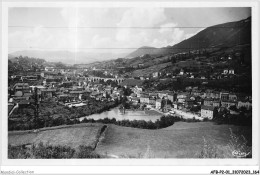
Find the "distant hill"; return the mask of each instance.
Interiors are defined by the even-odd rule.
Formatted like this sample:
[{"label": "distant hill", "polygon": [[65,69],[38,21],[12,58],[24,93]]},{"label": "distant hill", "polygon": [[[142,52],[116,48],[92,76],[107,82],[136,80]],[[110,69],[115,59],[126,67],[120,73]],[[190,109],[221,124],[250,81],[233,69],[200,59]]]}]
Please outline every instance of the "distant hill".
[{"label": "distant hill", "polygon": [[153,47],[144,46],[140,48],[126,56],[126,58],[131,58],[141,56],[147,54],[153,54],[154,52],[157,48]]},{"label": "distant hill", "polygon": [[112,59],[115,59],[119,57],[124,57],[126,54],[102,53],[94,53],[80,52],[60,51],[49,51],[31,50],[22,50],[24,51],[19,51],[8,54],[12,57],[19,56],[25,56],[44,59],[49,62],[62,62],[66,64],[72,64],[77,63],[75,64],[86,63],[90,63],[98,61],[104,61]]},{"label": "distant hill", "polygon": [[251,17],[243,20],[221,24],[209,27],[201,31],[192,37],[181,42],[175,45],[161,48],[142,47],[131,53],[127,56],[137,57],[145,54],[156,55],[164,55],[172,53],[186,52],[190,50],[194,50],[206,48],[231,47],[239,45],[250,44],[251,42]]}]

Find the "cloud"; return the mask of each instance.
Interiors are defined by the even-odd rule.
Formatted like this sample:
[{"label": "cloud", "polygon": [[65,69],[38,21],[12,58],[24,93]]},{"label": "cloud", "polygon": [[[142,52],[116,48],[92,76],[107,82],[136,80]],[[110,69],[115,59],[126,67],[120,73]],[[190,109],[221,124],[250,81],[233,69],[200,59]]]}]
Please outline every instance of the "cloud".
[{"label": "cloud", "polygon": [[161,33],[168,32],[172,31],[174,27],[175,27],[179,24],[175,23],[167,23],[162,25],[161,24],[159,32]]},{"label": "cloud", "polygon": [[[130,48],[138,48],[143,46],[162,47],[173,45],[194,34],[195,33],[188,33],[183,29],[177,26],[180,24],[166,16],[164,8],[77,8],[62,8],[57,11],[58,15],[55,15],[54,19],[50,19],[48,20],[58,21],[57,26],[62,25],[66,28],[44,28],[44,25],[39,25],[31,29],[16,29],[9,32],[9,46],[20,46],[46,48],[67,48],[72,51],[77,51],[77,48],[117,48],[108,50],[96,49],[78,49],[78,51],[95,52],[131,52]],[[45,19],[41,19],[43,24]],[[30,25],[34,26],[32,21]]]},{"label": "cloud", "polygon": [[127,10],[126,10],[123,15],[121,20],[117,24],[118,27],[152,27],[159,23],[164,21],[167,19],[165,15],[164,10],[163,8],[131,8]]}]

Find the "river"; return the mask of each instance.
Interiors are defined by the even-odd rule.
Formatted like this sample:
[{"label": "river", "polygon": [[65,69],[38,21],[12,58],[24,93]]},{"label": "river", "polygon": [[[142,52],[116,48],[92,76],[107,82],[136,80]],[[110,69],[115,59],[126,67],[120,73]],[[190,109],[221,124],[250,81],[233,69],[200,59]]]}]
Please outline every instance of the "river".
[{"label": "river", "polygon": [[108,111],[103,112],[99,114],[94,114],[84,117],[79,118],[79,119],[81,122],[84,118],[97,120],[100,119],[108,118],[110,119],[114,118],[118,121],[123,120],[131,120],[129,121],[136,120],[143,120],[147,121],[152,120],[150,121],[154,122],[162,116],[163,115],[157,112],[157,114],[150,115],[146,113],[144,112],[146,111],[136,111],[126,110],[124,114],[117,108],[114,108]]}]

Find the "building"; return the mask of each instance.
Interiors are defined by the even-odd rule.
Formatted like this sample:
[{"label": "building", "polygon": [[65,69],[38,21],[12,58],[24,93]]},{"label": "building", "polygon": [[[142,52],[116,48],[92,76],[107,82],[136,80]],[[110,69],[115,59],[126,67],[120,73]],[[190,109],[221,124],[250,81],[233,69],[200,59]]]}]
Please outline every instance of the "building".
[{"label": "building", "polygon": [[73,96],[73,98],[81,100],[81,98],[84,93],[84,91],[70,91],[70,93],[69,93],[72,98]]},{"label": "building", "polygon": [[220,101],[218,99],[214,99],[210,98],[211,99],[205,99],[203,104],[205,105],[203,106],[211,106],[216,107],[220,107]]},{"label": "building", "polygon": [[149,98],[149,103],[150,105],[154,105],[155,107],[156,103],[156,99],[154,98]]},{"label": "building", "polygon": [[167,93],[165,92],[159,92],[157,93],[159,98],[164,99],[162,98],[167,97]]},{"label": "building", "polygon": [[248,110],[252,108],[252,103],[248,101],[238,101],[237,108],[240,109],[242,107],[244,107]]},{"label": "building", "polygon": [[214,113],[214,107],[212,106],[203,106],[205,105],[201,106],[201,117],[204,118],[211,119],[209,120],[213,119]]},{"label": "building", "polygon": [[206,106],[213,106],[213,99],[209,98],[206,98],[203,103],[205,107]]},{"label": "building", "polygon": [[157,99],[155,105],[157,109],[160,109],[161,108],[161,104],[162,100],[161,99]]},{"label": "building", "polygon": [[174,109],[178,109],[178,104],[174,102],[173,104],[172,104]]},{"label": "building", "polygon": [[56,92],[56,89],[43,89],[42,88],[41,93],[42,98],[50,98],[54,96]]},{"label": "building", "polygon": [[13,87],[14,92],[20,91],[24,93],[30,93],[30,87],[28,83],[16,83]]},{"label": "building", "polygon": [[159,72],[155,72],[152,74],[153,78],[157,78],[159,76]]},{"label": "building", "polygon": [[224,75],[229,74],[234,74],[235,70],[234,72],[234,69],[224,69],[223,72]]},{"label": "building", "polygon": [[149,96],[147,95],[142,94],[140,98],[140,103],[149,104]]},{"label": "building", "polygon": [[174,100],[174,94],[167,94],[167,99],[170,100],[173,104]]},{"label": "building", "polygon": [[234,101],[238,100],[237,99],[237,95],[235,94],[229,94],[229,100]]},{"label": "building", "polygon": [[184,71],[185,70],[181,69],[179,75],[184,75]]},{"label": "building", "polygon": [[220,106],[220,101],[218,100],[214,100],[213,103],[213,107],[215,107],[219,108]]},{"label": "building", "polygon": [[229,108],[231,106],[235,106],[238,104],[236,102],[228,100],[224,100],[222,101],[221,102],[221,107]]},{"label": "building", "polygon": [[223,100],[229,100],[229,93],[227,92],[220,92],[220,99]]},{"label": "building", "polygon": [[54,71],[54,67],[45,67],[45,71]]}]

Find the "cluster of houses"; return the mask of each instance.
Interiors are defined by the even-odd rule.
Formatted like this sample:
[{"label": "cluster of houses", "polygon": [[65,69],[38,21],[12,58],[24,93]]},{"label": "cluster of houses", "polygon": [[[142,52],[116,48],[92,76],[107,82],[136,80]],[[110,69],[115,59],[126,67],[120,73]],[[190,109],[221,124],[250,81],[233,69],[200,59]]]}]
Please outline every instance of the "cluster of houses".
[{"label": "cluster of houses", "polygon": [[[40,101],[48,98],[52,98],[64,104],[69,103],[80,103],[89,97],[99,101],[112,101],[119,100],[123,95],[123,88],[106,85],[93,81],[87,77],[83,76],[82,72],[75,70],[69,70],[58,68],[46,67],[44,72],[39,73],[39,75],[21,76],[13,76],[10,78],[20,80],[20,82],[15,84],[11,87],[9,87],[9,102],[10,110],[12,110],[12,106],[22,106],[31,104],[35,102],[35,89],[37,88],[38,97]],[[214,115],[215,109],[219,110],[226,109],[231,110],[233,106],[237,109],[245,108],[249,111],[252,107],[252,100],[250,96],[228,92],[211,90],[210,89],[202,90],[197,87],[186,87],[185,91],[178,91],[174,92],[170,91],[145,91],[142,87],[141,83],[136,82],[137,80],[128,79],[126,82],[133,84],[130,86],[132,93],[126,99],[134,104],[142,104],[152,108],[166,112],[170,109],[180,113],[182,115],[190,114],[204,118],[212,119]],[[231,68],[230,70],[224,70],[223,75],[228,74],[234,74],[234,72]],[[159,76],[158,71],[152,74],[155,77]],[[184,76],[185,72],[182,69],[179,74]],[[192,109],[200,107],[200,111],[192,110]]]},{"label": "cluster of houses", "polygon": [[103,101],[114,101],[118,99],[122,96],[123,92],[122,88],[115,87],[111,87],[110,85],[99,84],[98,81],[95,81],[84,76],[79,72],[75,70],[69,70],[57,68],[50,67],[46,67],[44,72],[39,73],[36,75],[14,75],[10,76],[10,81],[19,82],[8,87],[8,102],[9,112],[13,110],[14,107],[24,107],[35,103],[35,89],[37,89],[37,98],[40,102],[50,98],[54,99],[65,105],[69,103],[80,103],[86,100],[87,97],[90,97],[96,100]]},{"label": "cluster of houses", "polygon": [[[167,110],[173,110],[182,114],[187,114],[191,113],[191,109],[195,107],[200,107],[201,109],[200,111],[196,111],[192,112],[195,117],[200,116],[201,118],[205,118],[212,119],[214,115],[215,110],[221,110],[226,109],[232,111],[232,106],[236,109],[240,109],[243,107],[249,111],[252,107],[252,101],[251,96],[247,96],[242,94],[238,94],[227,92],[221,92],[212,90],[208,90],[204,91],[198,89],[198,87],[187,87],[185,91],[181,92],[161,91],[150,92],[142,91],[142,88],[136,87],[131,88],[133,92],[129,97],[128,95],[128,100],[136,104],[138,103],[145,104],[153,108],[167,112]],[[162,103],[163,99],[165,101],[162,107]]]},{"label": "cluster of houses", "polygon": [[227,69],[222,69],[222,70],[217,72],[213,72],[209,74],[207,74],[207,77],[205,73],[203,74],[202,72],[201,74],[196,72],[186,71],[183,69],[179,69],[181,70],[177,73],[167,72],[163,72],[157,71],[153,72],[150,76],[142,76],[138,77],[142,80],[143,80],[151,78],[158,78],[162,76],[165,77],[178,78],[183,77],[191,79],[199,79],[203,80],[210,79],[214,80],[215,79],[219,79],[230,78],[236,76],[235,71],[233,68],[225,68]]}]

